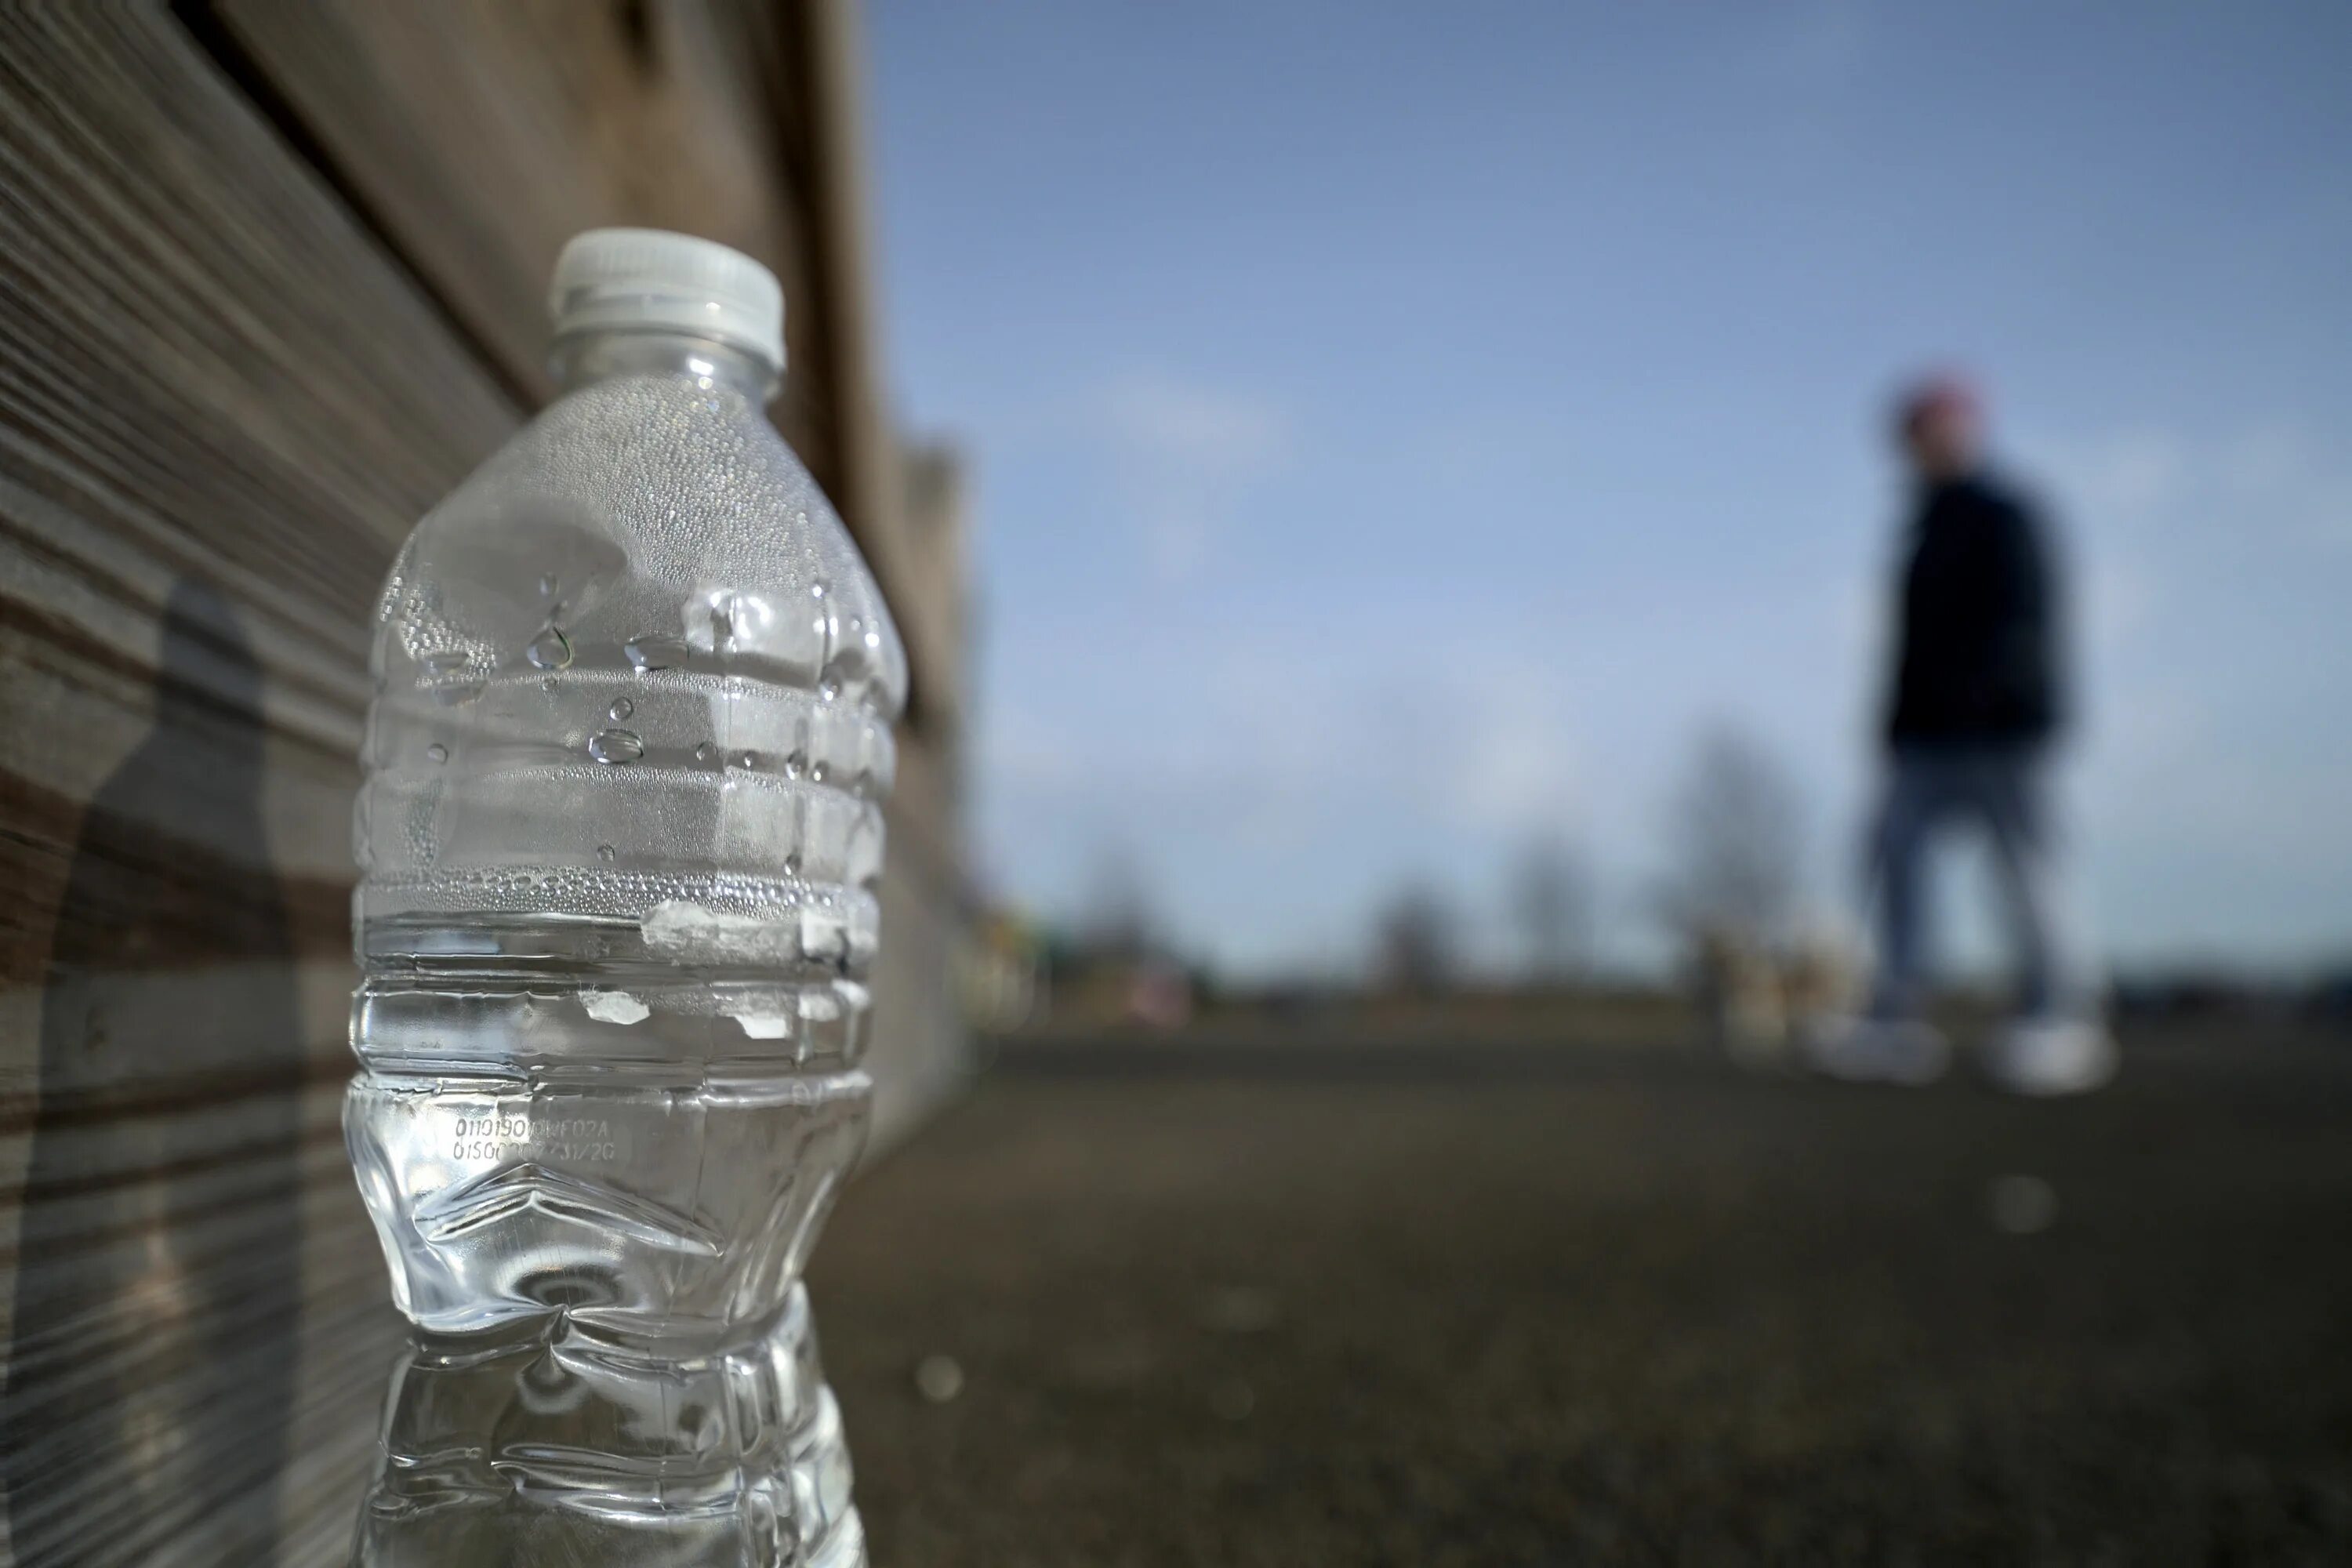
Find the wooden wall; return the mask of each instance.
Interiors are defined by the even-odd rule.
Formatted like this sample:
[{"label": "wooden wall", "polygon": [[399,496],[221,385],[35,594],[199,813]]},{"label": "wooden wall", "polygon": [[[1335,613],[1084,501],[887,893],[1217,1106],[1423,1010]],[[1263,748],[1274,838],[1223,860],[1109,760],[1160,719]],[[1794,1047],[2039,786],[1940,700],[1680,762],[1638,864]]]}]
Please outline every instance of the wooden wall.
[{"label": "wooden wall", "polygon": [[0,5],[0,1405],[1,1563],[324,1564],[341,1561],[396,1327],[336,1128],[348,1058],[350,814],[372,596],[410,522],[545,397],[542,290],[557,247],[580,227],[633,222],[697,231],[760,255],[786,281],[792,375],[777,419],[847,514],[908,633],[916,695],[902,738],[875,1063],[892,1133],[953,1081],[961,1049],[948,976],[963,901],[956,820],[960,624],[955,521],[933,458],[906,458],[881,416],[868,317],[848,0],[693,5],[573,0],[236,0],[175,5]]}]

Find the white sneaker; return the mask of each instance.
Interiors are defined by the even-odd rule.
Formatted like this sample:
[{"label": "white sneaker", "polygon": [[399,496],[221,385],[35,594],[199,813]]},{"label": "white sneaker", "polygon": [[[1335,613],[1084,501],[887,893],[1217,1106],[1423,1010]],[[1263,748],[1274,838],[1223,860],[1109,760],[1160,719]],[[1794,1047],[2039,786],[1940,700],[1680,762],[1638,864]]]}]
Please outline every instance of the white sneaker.
[{"label": "white sneaker", "polygon": [[1942,1033],[1925,1021],[1838,1017],[1822,1020],[1810,1034],[1806,1051],[1811,1066],[1823,1074],[1849,1081],[1879,1082],[1915,1087],[1929,1084],[1945,1073],[1951,1057],[1948,1044]]},{"label": "white sneaker", "polygon": [[1987,1074],[1997,1086],[2021,1096],[2048,1097],[2087,1092],[2104,1085],[2116,1074],[2119,1053],[2112,1037],[2097,1023],[2065,1020],[2021,1021],[2009,1026],[1990,1046],[1985,1061]]}]

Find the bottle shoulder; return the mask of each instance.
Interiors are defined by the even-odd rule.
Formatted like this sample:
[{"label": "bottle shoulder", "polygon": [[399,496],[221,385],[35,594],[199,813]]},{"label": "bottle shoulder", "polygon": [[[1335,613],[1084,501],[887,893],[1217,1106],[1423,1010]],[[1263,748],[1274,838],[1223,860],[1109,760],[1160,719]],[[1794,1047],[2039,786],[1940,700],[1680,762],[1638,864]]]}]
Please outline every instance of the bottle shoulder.
[{"label": "bottle shoulder", "polygon": [[803,622],[824,619],[831,637],[855,636],[865,674],[890,712],[903,704],[907,679],[903,650],[883,595],[838,514],[805,466],[750,399],[724,386],[705,389],[683,375],[609,376],[571,391],[537,415],[424,518],[401,552],[379,605],[379,637],[459,644],[529,637],[542,623],[634,627],[625,637],[707,645],[716,637],[752,654],[763,641],[799,642]]}]

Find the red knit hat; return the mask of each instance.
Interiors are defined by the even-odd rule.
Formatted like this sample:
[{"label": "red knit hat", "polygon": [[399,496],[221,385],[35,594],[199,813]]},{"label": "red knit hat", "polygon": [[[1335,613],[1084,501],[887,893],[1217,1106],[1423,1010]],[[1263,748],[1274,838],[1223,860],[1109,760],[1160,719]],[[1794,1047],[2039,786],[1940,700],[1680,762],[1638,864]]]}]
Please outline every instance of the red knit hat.
[{"label": "red knit hat", "polygon": [[1980,418],[1984,405],[1975,384],[1967,376],[1955,371],[1941,371],[1923,377],[1912,384],[1895,402],[1895,428],[1900,435],[1909,437],[1928,419],[1955,415],[1972,421]]}]

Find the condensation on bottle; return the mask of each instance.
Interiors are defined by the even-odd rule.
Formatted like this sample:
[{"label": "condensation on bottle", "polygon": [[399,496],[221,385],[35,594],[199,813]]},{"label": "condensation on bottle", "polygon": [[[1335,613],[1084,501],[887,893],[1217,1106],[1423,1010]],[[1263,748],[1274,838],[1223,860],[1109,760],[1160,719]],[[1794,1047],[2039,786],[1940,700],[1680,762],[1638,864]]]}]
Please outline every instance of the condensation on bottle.
[{"label": "condensation on bottle", "polygon": [[649,230],[598,230],[573,239],[558,265],[551,302],[561,395],[417,524],[381,595],[356,833],[358,958],[346,1141],[413,1335],[394,1373],[352,1560],[367,1568],[525,1568],[541,1563],[719,1568],[865,1562],[839,1413],[821,1374],[801,1268],[865,1134],[871,1083],[860,1067],[876,946],[883,816],[907,668],[887,606],[836,514],[762,413],[783,369],[781,291],[764,268],[719,245]]}]

